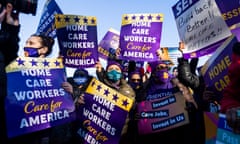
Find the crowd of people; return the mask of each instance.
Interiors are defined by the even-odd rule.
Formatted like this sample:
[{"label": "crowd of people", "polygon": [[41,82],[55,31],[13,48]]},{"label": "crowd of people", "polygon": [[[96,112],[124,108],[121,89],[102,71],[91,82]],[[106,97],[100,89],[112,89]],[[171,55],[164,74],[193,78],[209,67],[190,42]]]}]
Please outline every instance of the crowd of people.
[{"label": "crowd of people", "polygon": [[[113,56],[107,61],[107,65],[105,69],[99,61],[95,64],[97,79],[109,87],[116,90],[120,93],[134,100],[134,104],[128,114],[121,133],[119,144],[144,144],[148,143],[155,144],[164,143],[173,144],[177,143],[190,144],[204,144],[206,139],[204,117],[204,112],[209,110],[209,101],[205,99],[205,93],[206,86],[203,77],[197,73],[198,58],[193,58],[190,60],[179,57],[177,67],[172,67],[172,64],[165,60],[160,54],[165,52],[161,50],[161,53],[157,53],[159,60],[154,62],[148,62],[146,68],[137,67],[135,61],[129,61],[128,72],[127,77],[124,76],[123,66],[122,61]],[[0,142],[4,144],[14,144],[18,143],[31,144],[43,144],[44,141],[50,144],[61,144],[84,143],[84,139],[77,134],[78,128],[83,126],[79,122],[75,121],[24,135],[9,139],[7,135],[6,121],[5,116],[4,100],[7,94],[7,76],[5,71],[5,67],[18,56],[19,44],[18,46],[20,26],[18,15],[12,16],[12,5],[9,3],[0,15],[1,28],[0,35],[0,95],[1,107]],[[138,129],[138,122],[140,118],[137,105],[144,101],[151,101],[150,95],[154,94],[162,90],[172,90],[181,92],[185,101],[184,109],[186,109],[189,119],[189,123],[169,130],[141,135]],[[233,47],[232,63],[229,67],[228,73],[230,82],[223,92],[223,97],[220,102],[221,106],[220,112],[226,114],[228,124],[232,128],[234,133],[240,133],[240,98],[238,98],[239,92],[239,78],[238,69],[240,69],[240,43],[236,43]],[[76,112],[81,113],[85,103],[84,98],[84,92],[93,76],[85,69],[80,68],[75,71],[73,76],[68,78],[67,81],[62,83],[62,88],[71,94],[74,102]],[[24,56],[29,57],[36,57],[43,58],[51,54],[54,43],[54,39],[43,35],[33,34],[28,39],[24,47]],[[184,47],[183,43],[179,44],[179,51]],[[77,117],[76,119],[81,119]]]}]

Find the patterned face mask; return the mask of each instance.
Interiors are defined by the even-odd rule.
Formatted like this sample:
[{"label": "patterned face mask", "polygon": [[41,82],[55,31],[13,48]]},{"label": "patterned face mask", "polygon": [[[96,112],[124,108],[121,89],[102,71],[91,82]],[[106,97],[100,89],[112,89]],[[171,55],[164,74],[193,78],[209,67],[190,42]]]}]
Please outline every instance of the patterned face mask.
[{"label": "patterned face mask", "polygon": [[24,55],[27,57],[39,57],[40,56],[38,52],[38,49],[41,49],[43,47],[38,48],[26,47],[24,47]]},{"label": "patterned face mask", "polygon": [[115,70],[110,70],[112,71],[107,72],[107,75],[108,79],[114,82],[118,82],[116,81],[120,80],[121,76],[122,76],[121,72],[119,72]]},{"label": "patterned face mask", "polygon": [[84,84],[87,80],[87,78],[85,77],[77,77],[73,79],[74,81],[78,86]]}]

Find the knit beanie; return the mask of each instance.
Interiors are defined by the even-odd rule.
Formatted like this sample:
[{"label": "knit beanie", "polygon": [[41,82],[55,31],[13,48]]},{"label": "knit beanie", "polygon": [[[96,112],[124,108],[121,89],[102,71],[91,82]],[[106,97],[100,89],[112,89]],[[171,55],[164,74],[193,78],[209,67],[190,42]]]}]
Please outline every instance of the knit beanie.
[{"label": "knit beanie", "polygon": [[108,70],[109,66],[113,65],[117,65],[121,70],[122,72],[123,70],[123,69],[122,65],[118,62],[114,60],[108,60],[108,61],[107,65],[106,70]]}]

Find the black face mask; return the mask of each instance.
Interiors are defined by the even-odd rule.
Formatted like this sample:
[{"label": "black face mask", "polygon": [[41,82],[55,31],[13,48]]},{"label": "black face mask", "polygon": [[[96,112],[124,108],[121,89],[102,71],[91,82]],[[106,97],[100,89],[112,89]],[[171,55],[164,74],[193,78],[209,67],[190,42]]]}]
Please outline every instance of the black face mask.
[{"label": "black face mask", "polygon": [[132,88],[135,89],[135,90],[140,88],[142,84],[140,81],[136,82],[130,81],[129,83]]}]

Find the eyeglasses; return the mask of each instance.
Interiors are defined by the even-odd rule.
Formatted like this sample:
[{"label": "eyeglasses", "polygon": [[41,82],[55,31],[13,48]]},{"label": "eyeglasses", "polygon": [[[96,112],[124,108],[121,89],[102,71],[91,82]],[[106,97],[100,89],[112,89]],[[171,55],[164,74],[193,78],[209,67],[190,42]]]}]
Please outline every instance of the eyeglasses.
[{"label": "eyeglasses", "polygon": [[141,79],[131,79],[131,81],[136,82],[140,82]]}]

